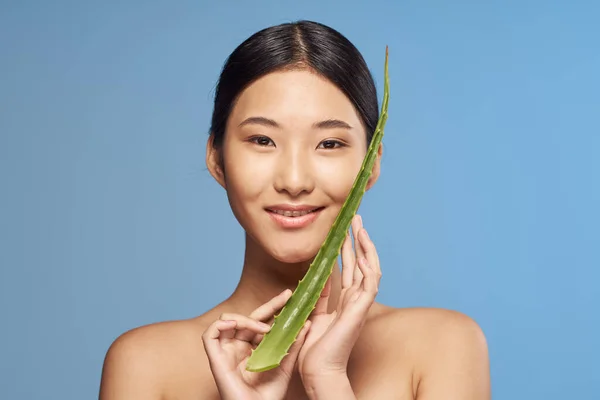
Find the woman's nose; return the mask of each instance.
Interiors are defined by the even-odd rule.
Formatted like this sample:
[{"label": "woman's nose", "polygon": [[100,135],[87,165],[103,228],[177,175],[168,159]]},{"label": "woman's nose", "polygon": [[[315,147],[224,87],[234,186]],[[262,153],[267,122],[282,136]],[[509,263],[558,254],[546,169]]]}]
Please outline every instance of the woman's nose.
[{"label": "woman's nose", "polygon": [[279,192],[288,192],[289,195],[296,197],[304,193],[311,193],[314,189],[314,179],[312,163],[307,155],[297,151],[280,154],[280,159],[276,166],[274,187]]}]

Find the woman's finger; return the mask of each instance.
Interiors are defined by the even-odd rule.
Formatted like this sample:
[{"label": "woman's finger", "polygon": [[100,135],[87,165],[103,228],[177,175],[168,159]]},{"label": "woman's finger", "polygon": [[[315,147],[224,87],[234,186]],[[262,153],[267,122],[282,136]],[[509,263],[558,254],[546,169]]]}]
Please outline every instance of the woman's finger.
[{"label": "woman's finger", "polygon": [[376,248],[374,244],[371,240],[366,230],[365,231],[364,227],[359,235],[359,242],[365,256],[370,266],[378,277],[378,280],[381,276],[381,272],[380,263],[378,255]]},{"label": "woman's finger", "polygon": [[[354,244],[355,260],[365,256],[362,247],[359,243],[359,235],[363,225],[361,216],[356,214],[352,221],[352,232],[354,240]],[[354,266],[353,280],[353,284],[359,284],[362,279],[362,275],[359,268],[356,262]]]},{"label": "woman's finger", "polygon": [[[238,322],[235,320],[224,320],[218,319],[212,323],[202,336],[203,343],[208,359],[209,365],[218,388],[224,397],[231,398],[238,398],[235,393],[242,383],[238,373],[236,375],[237,363],[227,351],[222,348],[220,342],[223,335],[231,331],[235,331]],[[231,394],[224,394],[231,391]]]},{"label": "woman's finger", "polygon": [[292,292],[290,289],[286,289],[268,302],[262,305],[256,309],[250,314],[250,318],[260,321],[266,321],[272,318],[285,304],[292,294]]},{"label": "woman's finger", "polygon": [[244,341],[251,342],[256,334],[268,332],[270,330],[270,326],[264,323],[242,315],[230,313],[221,314],[220,320],[227,321],[235,321],[236,324],[235,329],[227,330],[220,335],[221,338],[229,339],[233,338]]},{"label": "woman's finger", "polygon": [[300,351],[304,343],[312,322],[308,319],[300,332],[297,337],[295,342],[291,346],[287,356],[283,359],[280,365],[281,371],[285,374],[288,379],[291,379],[294,369],[294,367]]},{"label": "woman's finger", "polygon": [[360,258],[358,264],[363,276],[362,284],[363,292],[365,292],[369,295],[366,297],[374,299],[378,291],[378,282],[377,277],[375,272],[368,262],[366,258]]},{"label": "woman's finger", "polygon": [[327,280],[318,300],[311,314],[311,317],[314,316],[327,313],[327,312],[331,290],[331,275]]},{"label": "woman's finger", "polygon": [[[229,329],[225,330],[220,333],[219,339],[230,339],[234,337],[236,333],[236,329],[235,328],[233,329]],[[220,315],[219,320],[226,321],[233,321],[236,319],[229,317],[232,315],[228,313],[224,313]],[[237,322],[236,325],[237,327]]]},{"label": "woman's finger", "polygon": [[255,348],[260,344],[260,343],[264,337],[264,334],[256,334],[250,341],[254,349]]},{"label": "woman's finger", "polygon": [[[250,314],[249,318],[258,321],[264,322],[269,320],[286,304],[287,300],[291,297],[292,293],[291,289],[287,289],[266,303],[257,308]],[[236,338],[250,342],[256,347],[266,332],[261,332],[255,333],[247,331],[236,334]]]},{"label": "woman's finger", "polygon": [[348,232],[342,246],[341,252],[342,256],[342,289],[348,288],[352,285],[354,273],[356,266],[356,260],[353,248],[352,247],[352,241]]},{"label": "woman's finger", "polygon": [[355,282],[346,294],[346,298],[344,302],[342,313],[341,312],[343,322],[339,322],[348,330],[357,329],[363,325],[368,312],[374,301],[378,291],[377,276],[365,258],[360,258],[357,262],[363,278],[359,283]]},{"label": "woman's finger", "polygon": [[209,362],[213,363],[219,359],[222,354],[222,349],[219,342],[220,340],[220,336],[224,333],[235,330],[237,322],[233,320],[223,320],[219,319],[211,324],[202,335],[202,339],[205,350],[209,358]]}]

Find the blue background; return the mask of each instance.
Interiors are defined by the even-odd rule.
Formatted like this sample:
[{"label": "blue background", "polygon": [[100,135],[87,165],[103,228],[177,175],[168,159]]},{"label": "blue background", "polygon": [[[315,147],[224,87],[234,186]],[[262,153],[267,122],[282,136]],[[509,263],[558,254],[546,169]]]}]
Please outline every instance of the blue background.
[{"label": "blue background", "polygon": [[232,215],[223,190],[210,177],[203,161],[215,85],[225,58],[245,37],[267,26],[304,18],[324,22],[345,34],[364,55],[382,89],[385,44],[390,46],[391,97],[381,181],[365,198],[360,212],[379,250],[384,274],[379,301],[396,307],[428,306],[455,309],[474,317],[486,333],[490,351],[494,399],[589,399],[600,394],[599,344],[600,190],[600,3],[591,1],[471,1],[265,2],[141,1],[137,2],[27,1],[3,1],[0,10],[0,291],[2,323],[0,349],[0,397],[4,399],[89,399],[97,396],[103,358],[110,343],[122,332],[147,323],[197,316],[224,299],[236,285],[243,257],[243,232]]}]

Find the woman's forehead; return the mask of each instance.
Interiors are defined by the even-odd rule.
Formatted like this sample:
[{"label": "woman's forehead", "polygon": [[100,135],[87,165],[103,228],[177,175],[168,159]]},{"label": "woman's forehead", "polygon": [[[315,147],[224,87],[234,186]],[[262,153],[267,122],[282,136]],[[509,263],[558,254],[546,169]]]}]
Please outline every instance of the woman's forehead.
[{"label": "woman's forehead", "polygon": [[270,73],[260,78],[247,87],[238,98],[229,119],[237,125],[248,118],[260,117],[275,121],[279,124],[312,124],[319,121],[333,119],[343,121],[352,127],[360,127],[360,118],[352,103],[340,89],[328,80],[317,74],[306,70],[291,70]]}]

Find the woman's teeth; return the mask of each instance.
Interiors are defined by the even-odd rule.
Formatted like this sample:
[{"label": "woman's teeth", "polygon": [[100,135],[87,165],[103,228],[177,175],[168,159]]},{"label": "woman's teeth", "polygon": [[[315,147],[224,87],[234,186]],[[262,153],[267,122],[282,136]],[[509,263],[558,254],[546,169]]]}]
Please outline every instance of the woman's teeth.
[{"label": "woman's teeth", "polygon": [[274,210],[270,210],[271,212],[288,217],[297,217],[305,215],[314,211],[316,210],[296,211],[292,211]]}]

